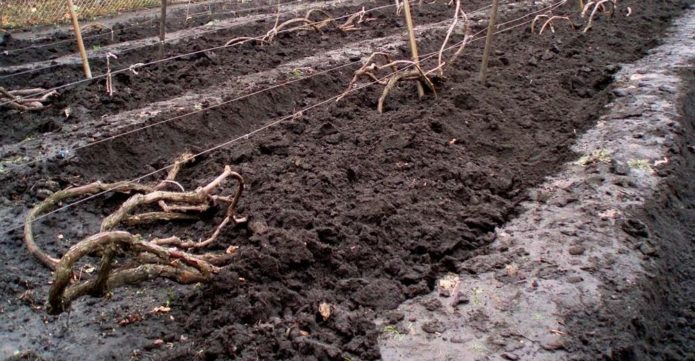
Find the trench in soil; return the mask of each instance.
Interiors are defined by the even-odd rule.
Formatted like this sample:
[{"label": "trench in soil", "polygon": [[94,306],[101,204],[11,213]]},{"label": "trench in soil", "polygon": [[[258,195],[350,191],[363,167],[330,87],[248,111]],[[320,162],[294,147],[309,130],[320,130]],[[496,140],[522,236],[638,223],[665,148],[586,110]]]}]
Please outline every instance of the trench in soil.
[{"label": "trench in soil", "polygon": [[[154,306],[140,301],[134,288],[116,289],[112,300],[86,299],[78,302],[72,316],[81,327],[64,330],[64,318],[46,318],[46,324],[29,322],[35,329],[16,327],[26,320],[42,319],[44,311],[21,299],[5,308],[9,321],[0,330],[10,338],[31,335],[21,345],[46,358],[76,358],[80,354],[68,340],[78,340],[88,348],[91,331],[108,342],[98,355],[127,358],[135,347],[164,359],[221,358],[300,359],[379,359],[373,318],[387,314],[407,298],[430,292],[437,277],[445,272],[456,272],[459,262],[484,249],[495,228],[513,216],[516,204],[527,197],[525,192],[574,156],[568,148],[578,134],[592,125],[610,98],[608,90],[616,63],[633,61],[643,55],[679,9],[680,2],[652,4],[625,1],[640,11],[631,17],[597,21],[590,35],[560,29],[552,36],[537,36],[521,30],[498,35],[488,87],[474,81],[480,59],[480,44],[475,43],[439,85],[439,95],[418,100],[411,83],[403,84],[389,97],[385,114],[375,112],[378,87],[363,91],[200,159],[178,177],[188,190],[210,181],[227,163],[244,175],[249,184],[240,205],[240,212],[267,227],[263,233],[240,227],[225,231],[217,247],[240,246],[235,262],[211,284],[192,288],[174,286],[163,280],[146,286],[172,290],[172,319],[151,315],[140,322],[119,328],[116,318],[134,312],[145,312]],[[127,179],[167,164],[185,150],[200,150],[253,130],[271,119],[343,91],[351,75],[348,70],[314,78],[185,119],[81,150],[75,158],[38,165],[4,179],[5,226],[36,202],[36,194],[49,179],[63,187],[95,180]],[[35,225],[37,238],[50,254],[65,252],[71,240],[78,240],[98,230],[98,220],[125,198],[112,194],[46,218]],[[0,241],[5,270],[1,293],[12,300],[30,290],[40,306],[49,274],[27,255],[21,243],[21,231],[14,230]],[[221,219],[221,214],[209,214],[202,221],[133,229],[143,234],[203,238]],[[60,99],[65,102],[93,101],[95,90],[85,86]],[[296,44],[290,51],[308,51],[312,33],[289,37],[285,45]],[[423,53],[437,50],[444,34],[429,34],[420,41]],[[332,317],[325,322],[315,312],[320,301],[333,305]],[[198,77],[213,82],[222,75],[210,67],[203,67]],[[156,338],[173,344],[171,350],[152,350],[146,347]],[[36,334],[44,330],[60,330],[61,343]],[[51,108],[39,116],[51,117]],[[154,298],[165,299],[164,290]],[[166,92],[152,86],[152,92]],[[113,109],[128,109],[122,104]]]},{"label": "trench in soil", "polygon": [[[602,292],[605,296],[601,303],[603,307],[575,313],[568,317],[568,329],[578,332],[568,347],[575,360],[582,360],[600,357],[609,360],[682,360],[691,359],[695,344],[695,305],[693,296],[695,292],[695,199],[695,187],[691,180],[695,174],[695,72],[683,71],[684,86],[680,122],[682,131],[676,144],[669,153],[671,167],[659,174],[665,178],[658,192],[648,201],[643,209],[634,209],[632,213],[645,228],[646,233],[635,238],[634,243],[645,242],[655,245],[654,257],[645,260],[647,275],[638,286],[627,290],[614,283],[606,282]],[[614,330],[609,334],[591,332],[597,328]],[[628,294],[612,300],[609,295],[623,294]]]}]

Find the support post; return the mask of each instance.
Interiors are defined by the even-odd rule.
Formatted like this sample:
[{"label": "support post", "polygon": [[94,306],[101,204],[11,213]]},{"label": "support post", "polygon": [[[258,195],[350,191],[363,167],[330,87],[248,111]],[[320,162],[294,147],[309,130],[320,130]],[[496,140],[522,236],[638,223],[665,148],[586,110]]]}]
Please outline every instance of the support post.
[{"label": "support post", "polygon": [[83,68],[86,78],[91,79],[92,75],[87,54],[85,49],[77,16],[75,12],[74,5],[72,0],[68,0],[69,13],[71,17],[72,23],[76,37],[78,47],[83,64]]},{"label": "support post", "polygon": [[167,0],[161,0],[160,24],[159,31],[159,37],[160,41],[159,46],[159,55],[160,59],[164,58],[164,47],[166,35],[166,26],[167,4]]},{"label": "support post", "polygon": [[492,41],[494,36],[496,19],[497,17],[499,0],[492,0],[492,7],[489,22],[485,45],[481,67],[480,71],[480,75],[479,79],[482,84],[485,84],[486,81],[488,64],[490,51],[492,46]]},{"label": "support post", "polygon": [[[412,58],[415,64],[419,67],[419,55],[414,31],[414,27],[410,7],[409,0],[403,0],[403,5],[406,22],[408,30],[409,41],[411,50]],[[424,88],[421,82],[417,80],[417,88],[419,97],[422,98],[424,95]]]},{"label": "support post", "polygon": [[160,42],[164,42],[165,41],[166,29],[166,24],[167,4],[167,0],[161,0],[160,26],[159,33]]}]

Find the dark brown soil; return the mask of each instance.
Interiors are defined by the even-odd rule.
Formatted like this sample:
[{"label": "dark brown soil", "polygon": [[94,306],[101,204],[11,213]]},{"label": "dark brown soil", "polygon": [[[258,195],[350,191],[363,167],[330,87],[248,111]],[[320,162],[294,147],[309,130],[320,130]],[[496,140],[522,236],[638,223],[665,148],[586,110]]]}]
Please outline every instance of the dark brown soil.
[{"label": "dark brown soil", "polygon": [[[490,242],[491,231],[514,215],[515,205],[527,197],[525,190],[537,184],[575,156],[567,149],[577,135],[592,125],[610,98],[611,76],[623,62],[634,61],[658,42],[658,36],[687,2],[681,1],[640,2],[627,0],[622,3],[633,8],[633,17],[600,18],[587,35],[557,26],[557,34],[532,35],[526,27],[498,35],[487,87],[476,82],[482,43],[473,43],[461,60],[438,85],[439,96],[418,100],[412,84],[403,84],[389,97],[385,114],[375,112],[379,89],[374,87],[211,154],[184,171],[180,177],[188,189],[208,181],[229,163],[250,182],[239,209],[260,227],[229,229],[222,235],[219,247],[240,246],[235,262],[208,285],[186,288],[161,281],[148,284],[158,301],[171,300],[171,315],[153,316],[121,328],[117,323],[124,315],[154,308],[131,289],[114,290],[112,300],[88,299],[77,303],[66,328],[66,318],[47,317],[40,307],[50,274],[31,259],[21,244],[21,230],[14,229],[0,241],[3,264],[0,287],[3,299],[14,300],[0,310],[10,315],[0,331],[30,354],[49,359],[77,359],[88,353],[99,359],[153,358],[170,360],[277,359],[312,360],[378,359],[377,330],[372,322],[376,316],[400,317],[390,312],[406,299],[431,291],[435,277],[451,270]],[[49,179],[63,186],[95,180],[118,180],[131,178],[167,164],[185,150],[201,150],[256,129],[274,119],[343,91],[351,75],[350,68],[306,81],[79,151],[76,157],[63,161],[55,160],[3,176],[3,225],[9,229],[36,199],[36,193]],[[159,83],[163,78],[155,72],[138,78],[118,79],[118,86],[133,86],[133,92],[105,104],[97,83],[62,93],[57,108],[27,115],[3,113],[3,121],[58,122],[56,112],[68,103],[98,112],[122,110],[213,84],[226,75],[206,56],[166,66],[170,85]],[[58,234],[75,241],[97,230],[96,219],[111,211],[123,197],[102,197],[37,223],[37,234],[47,251],[64,253],[67,243],[53,242]],[[239,72],[253,72],[293,58],[345,44],[339,33],[327,37],[297,33],[262,51],[242,47],[247,64],[235,62]],[[213,214],[202,222],[137,229],[144,234],[178,234],[200,239],[221,217]],[[422,53],[436,51],[444,34],[431,32],[421,39]],[[332,316],[325,322],[316,310],[322,301],[332,305]],[[374,28],[353,38],[366,38],[393,31]],[[3,143],[18,140],[12,131],[3,129]],[[375,24],[390,28],[396,25],[389,15]],[[46,74],[39,85],[60,82]],[[36,302],[17,299],[29,290]],[[159,349],[153,342],[159,338],[168,344]],[[429,19],[442,19],[433,9]],[[569,5],[557,13],[574,11]],[[198,39],[199,48],[211,44]]]},{"label": "dark brown soil", "polygon": [[[61,56],[77,52],[74,33],[70,31],[61,31],[50,37],[35,41],[19,39],[12,36],[12,31],[7,31],[0,42],[0,66],[7,66],[54,59]],[[177,7],[168,11],[166,28],[167,32],[171,32],[203,25],[218,20],[257,14],[273,14],[275,10],[271,7],[260,9],[264,4],[252,2],[243,3],[226,1],[207,4],[193,4],[187,12],[185,8]],[[159,35],[160,20],[158,14],[151,17],[135,17],[126,22],[117,23],[110,29],[86,28],[83,37],[85,46],[88,50],[112,44],[116,44]],[[83,22],[83,26],[93,22]],[[284,3],[289,1],[279,1]]]},{"label": "dark brown soil", "polygon": [[[375,20],[367,22],[362,31],[345,35],[333,30],[322,33],[308,32],[297,36],[282,33],[273,44],[260,48],[250,43],[237,47],[233,47],[187,56],[168,62],[145,68],[136,75],[128,71],[115,75],[113,79],[115,94],[112,98],[105,91],[105,79],[62,90],[60,98],[38,118],[32,113],[4,112],[0,115],[0,145],[20,141],[35,134],[59,130],[64,122],[64,109],[70,107],[76,116],[67,121],[79,122],[85,117],[98,117],[140,107],[147,104],[218,84],[221,78],[250,74],[274,68],[279,64],[339,47],[344,44],[394,34],[403,30],[402,21],[392,16],[389,8],[370,14]],[[208,33],[202,38],[167,44],[164,58],[219,46],[234,37],[265,34],[272,26],[273,20]],[[35,87],[51,88],[83,79],[82,68],[80,64],[36,71],[29,74],[0,79],[0,86],[13,89],[30,86]],[[111,59],[112,70],[126,68],[132,64],[150,62],[158,59],[159,46],[152,46],[120,54],[118,59]],[[445,5],[434,5],[419,13],[415,20],[419,25],[445,20],[449,16]],[[360,10],[362,6],[352,6],[331,11],[337,17],[352,14]],[[94,75],[106,73],[105,59],[91,61]],[[476,0],[470,7],[478,8],[484,1]],[[373,3],[373,7],[389,3],[382,0]],[[229,59],[242,59],[235,62]]]}]

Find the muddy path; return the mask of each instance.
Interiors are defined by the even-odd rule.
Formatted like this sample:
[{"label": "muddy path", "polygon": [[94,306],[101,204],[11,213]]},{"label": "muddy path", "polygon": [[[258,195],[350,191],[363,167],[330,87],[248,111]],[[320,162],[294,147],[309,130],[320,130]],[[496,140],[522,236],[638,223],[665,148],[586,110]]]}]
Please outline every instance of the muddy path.
[{"label": "muddy path", "polygon": [[[218,247],[239,246],[235,262],[211,284],[188,288],[158,280],[143,288],[117,289],[110,300],[86,298],[76,303],[72,314],[48,318],[42,308],[49,274],[25,253],[18,228],[0,240],[0,253],[4,266],[0,293],[11,302],[1,307],[8,321],[0,325],[3,352],[50,359],[78,359],[88,352],[98,358],[187,360],[194,359],[285,359],[308,360],[380,359],[377,338],[385,331],[372,322],[379,317],[398,322],[404,316],[394,311],[403,301],[431,292],[439,276],[452,271],[494,239],[494,230],[517,214],[517,205],[530,197],[526,191],[578,156],[569,149],[580,134],[592,127],[611,97],[611,81],[620,64],[640,59],[686,3],[678,1],[651,3],[624,1],[634,12],[632,16],[598,20],[590,33],[583,34],[558,26],[555,34],[533,35],[526,28],[498,34],[488,87],[475,82],[482,44],[472,43],[466,55],[438,86],[440,96],[418,100],[411,83],[401,85],[389,98],[385,114],[375,112],[379,89],[374,87],[308,113],[202,158],[181,174],[182,185],[191,189],[215,176],[224,164],[230,164],[250,182],[239,208],[256,226],[225,231]],[[44,191],[90,181],[129,179],[166,164],[185,150],[200,150],[244,134],[277,117],[279,110],[293,111],[343,91],[350,77],[350,70],[311,79],[238,104],[219,107],[184,122],[167,124],[85,149],[72,158],[39,164],[3,178],[3,227],[11,226]],[[98,198],[37,222],[37,237],[50,253],[64,253],[70,242],[96,231],[98,218],[123,200],[118,195]],[[218,214],[199,222],[138,229],[143,234],[176,234],[198,238],[220,219]],[[437,49],[444,34],[434,32],[420,40],[423,54]],[[331,304],[332,316],[325,321],[316,310],[321,301]],[[138,312],[144,320],[120,327],[118,321]],[[156,315],[149,311],[167,302],[173,308],[170,314]],[[219,77],[209,68],[207,78]],[[557,13],[574,11],[569,5]]]}]

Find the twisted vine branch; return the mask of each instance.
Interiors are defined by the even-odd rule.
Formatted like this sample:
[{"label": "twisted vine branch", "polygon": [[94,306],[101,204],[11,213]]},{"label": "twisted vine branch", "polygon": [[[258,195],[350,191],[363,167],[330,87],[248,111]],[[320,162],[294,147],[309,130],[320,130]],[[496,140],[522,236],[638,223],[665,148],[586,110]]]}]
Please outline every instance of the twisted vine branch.
[{"label": "twisted vine branch", "polygon": [[[209,281],[219,269],[232,261],[229,253],[215,253],[193,254],[189,250],[205,248],[213,244],[227,225],[245,222],[245,218],[237,217],[236,209],[244,187],[243,177],[226,166],[220,175],[203,187],[187,192],[175,179],[183,165],[193,160],[190,154],[185,154],[174,163],[165,179],[153,187],[128,181],[112,183],[95,182],[84,186],[69,188],[55,193],[34,207],[25,219],[24,232],[26,247],[40,262],[55,272],[53,283],[49,292],[47,312],[54,314],[60,313],[67,309],[73,300],[85,295],[101,296],[116,287],[161,277],[185,284]],[[99,232],[86,238],[75,244],[60,258],[49,255],[36,244],[32,226],[37,217],[48,212],[65,200],[79,196],[93,194],[105,191],[133,194],[118,209],[103,219]],[[145,239],[139,235],[116,229],[123,225],[134,225],[153,222],[199,219],[195,213],[207,211],[211,206],[221,203],[227,205],[225,217],[210,236],[203,240],[183,240],[176,236],[160,239]],[[101,258],[94,277],[84,280],[75,280],[73,269],[86,255],[99,254]],[[215,194],[224,181],[231,178],[238,183],[236,191],[231,197]],[[137,209],[157,207],[161,210],[137,213]],[[116,264],[116,259],[129,255],[134,257],[124,259]],[[176,186],[176,191],[166,191],[170,186]]]}]

